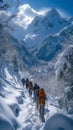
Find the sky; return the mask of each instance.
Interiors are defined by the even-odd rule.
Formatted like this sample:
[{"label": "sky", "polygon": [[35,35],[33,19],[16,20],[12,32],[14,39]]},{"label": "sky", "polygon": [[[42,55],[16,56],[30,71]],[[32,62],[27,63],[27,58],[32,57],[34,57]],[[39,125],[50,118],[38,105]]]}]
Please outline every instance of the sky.
[{"label": "sky", "polygon": [[41,10],[45,8],[55,8],[59,9],[65,14],[69,16],[73,16],[73,0],[21,0],[21,4],[28,4],[33,8],[36,10]]}]

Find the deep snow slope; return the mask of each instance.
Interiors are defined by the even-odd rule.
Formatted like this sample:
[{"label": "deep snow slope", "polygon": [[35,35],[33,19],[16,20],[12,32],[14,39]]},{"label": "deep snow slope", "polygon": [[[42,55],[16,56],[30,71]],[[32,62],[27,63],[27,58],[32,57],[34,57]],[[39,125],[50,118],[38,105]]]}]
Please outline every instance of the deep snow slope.
[{"label": "deep snow slope", "polygon": [[69,118],[64,115],[60,114],[56,114],[54,115],[50,118],[48,119],[45,125],[44,130],[72,130],[73,128],[73,120]]},{"label": "deep snow slope", "polygon": [[0,129],[3,130],[15,130],[19,128],[20,127],[20,123],[19,122],[16,118],[16,114],[18,114],[20,109],[18,105],[18,103],[17,96],[18,98],[20,94],[19,93],[19,92],[14,91],[16,87],[17,88],[19,85],[19,75],[18,77],[18,81],[17,79],[17,75],[13,72],[15,71],[12,71],[8,64],[2,64],[4,65],[0,66]]}]

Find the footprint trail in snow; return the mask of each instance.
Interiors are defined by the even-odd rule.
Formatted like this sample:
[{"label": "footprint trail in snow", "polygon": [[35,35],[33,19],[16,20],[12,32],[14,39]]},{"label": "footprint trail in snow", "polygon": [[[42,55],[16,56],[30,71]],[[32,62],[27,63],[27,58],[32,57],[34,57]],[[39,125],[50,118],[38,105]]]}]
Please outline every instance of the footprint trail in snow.
[{"label": "footprint trail in snow", "polygon": [[39,116],[39,112],[36,108],[36,105],[33,101],[32,97],[29,97],[29,95],[27,91],[28,90],[24,91],[24,95],[25,94],[23,101],[24,99],[23,104],[20,105],[21,110],[19,116],[18,115],[18,120],[19,120],[22,125],[23,123],[22,129],[25,130],[39,130],[40,128],[43,124],[40,119]]}]

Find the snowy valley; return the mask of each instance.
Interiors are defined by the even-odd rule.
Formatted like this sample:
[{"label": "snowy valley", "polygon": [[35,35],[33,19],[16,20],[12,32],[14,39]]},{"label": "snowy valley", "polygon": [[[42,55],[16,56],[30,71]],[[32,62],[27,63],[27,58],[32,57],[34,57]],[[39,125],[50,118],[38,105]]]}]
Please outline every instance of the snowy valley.
[{"label": "snowy valley", "polygon": [[[73,74],[73,17],[71,18],[63,18],[56,9],[52,9],[44,14],[41,14],[32,9],[31,11],[31,7],[27,5],[27,9],[23,8],[25,5],[24,6],[20,6],[18,12],[16,12],[16,16],[13,17],[15,18],[10,19],[10,14],[3,11],[0,11],[0,18],[1,20],[3,15],[4,16],[0,23],[0,130],[73,130],[73,78],[72,80]],[[24,76],[25,79],[29,78],[28,79],[34,83],[32,84],[38,83],[41,88],[43,87],[45,90],[47,98],[45,105],[45,123],[41,122],[39,115],[39,111],[36,109],[36,105],[33,99],[33,93],[31,97],[30,97],[28,92],[26,88],[26,85],[22,86],[21,80]],[[33,17],[34,18],[29,21],[28,16],[30,10]],[[29,22],[26,24],[27,20]],[[24,9],[24,12],[21,11]],[[26,11],[26,16],[25,14]]]}]

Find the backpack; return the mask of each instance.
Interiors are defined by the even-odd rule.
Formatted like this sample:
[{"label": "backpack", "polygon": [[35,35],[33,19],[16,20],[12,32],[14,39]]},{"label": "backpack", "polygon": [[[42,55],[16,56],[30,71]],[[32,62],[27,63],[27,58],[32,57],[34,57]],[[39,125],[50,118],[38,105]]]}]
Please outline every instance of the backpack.
[{"label": "backpack", "polygon": [[33,83],[31,82],[29,82],[29,89],[32,89],[33,87]]},{"label": "backpack", "polygon": [[44,89],[40,89],[39,92],[39,103],[40,105],[45,104],[45,94]]},{"label": "backpack", "polygon": [[39,92],[39,97],[44,97],[45,95],[44,89],[40,89]]}]

